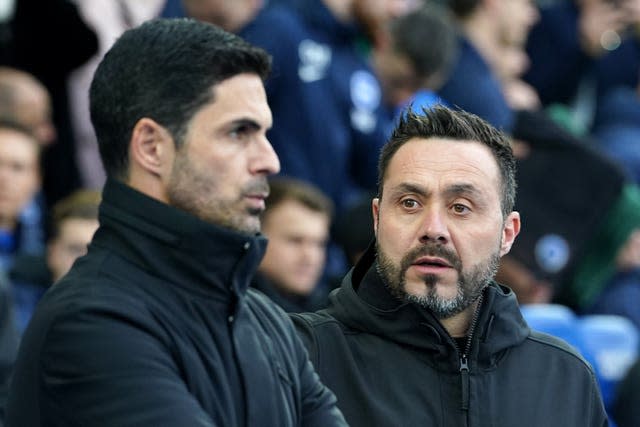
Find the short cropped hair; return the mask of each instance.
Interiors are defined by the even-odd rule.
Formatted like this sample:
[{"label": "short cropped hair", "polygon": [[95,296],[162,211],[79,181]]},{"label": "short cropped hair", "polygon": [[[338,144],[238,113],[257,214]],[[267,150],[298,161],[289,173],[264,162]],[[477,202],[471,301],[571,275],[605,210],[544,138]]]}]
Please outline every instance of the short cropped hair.
[{"label": "short cropped hair", "polygon": [[53,207],[50,220],[50,237],[55,239],[59,235],[62,224],[69,219],[98,220],[99,207],[101,200],[101,193],[96,190],[78,190],[58,201]]},{"label": "short cropped hair", "polygon": [[423,113],[416,113],[409,107],[402,113],[394,130],[389,140],[382,149],[378,165],[378,197],[382,196],[383,184],[388,166],[391,160],[400,147],[413,138],[436,138],[451,139],[461,141],[477,141],[487,146],[491,151],[499,167],[501,178],[501,205],[503,216],[506,217],[514,208],[517,186],[515,177],[516,169],[516,161],[509,141],[507,136],[476,115],[460,110],[455,110],[439,105],[427,109],[423,109]]},{"label": "short cropped hair", "polygon": [[181,145],[189,121],[201,107],[213,101],[215,85],[240,73],[254,73],[264,81],[270,72],[271,62],[270,56],[263,50],[248,43],[239,37],[210,24],[190,19],[154,19],[123,33],[104,57],[96,70],[90,89],[90,108],[91,118],[97,137],[101,157],[107,176],[122,179],[127,178],[129,166],[128,148],[133,128],[142,117],[150,118],[166,128],[172,136],[178,149]]},{"label": "short cropped hair", "polygon": [[307,208],[312,211],[324,214],[329,218],[332,217],[334,209],[333,203],[330,198],[314,185],[298,179],[281,176],[269,179],[270,191],[269,195],[266,201],[266,208],[263,214],[263,219],[267,217],[272,209],[276,207],[283,202],[290,200],[300,203]]}]

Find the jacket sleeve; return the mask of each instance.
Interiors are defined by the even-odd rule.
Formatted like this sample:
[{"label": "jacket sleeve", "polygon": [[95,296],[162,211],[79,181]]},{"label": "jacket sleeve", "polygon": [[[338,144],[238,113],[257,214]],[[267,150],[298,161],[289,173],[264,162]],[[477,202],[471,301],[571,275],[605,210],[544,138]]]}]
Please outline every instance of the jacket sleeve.
[{"label": "jacket sleeve", "polygon": [[343,426],[348,426],[341,412],[336,405],[337,401],[335,395],[327,387],[323,385],[312,364],[301,340],[295,337],[296,352],[299,356],[300,378],[302,397],[302,425],[306,427]]},{"label": "jacket sleeve", "polygon": [[160,333],[144,315],[107,308],[95,308],[75,312],[70,308],[68,313],[56,319],[45,336],[40,357],[40,400],[42,418],[55,421],[54,425],[127,426],[191,426],[212,427],[214,423],[187,389],[171,357],[169,348],[163,344]]}]

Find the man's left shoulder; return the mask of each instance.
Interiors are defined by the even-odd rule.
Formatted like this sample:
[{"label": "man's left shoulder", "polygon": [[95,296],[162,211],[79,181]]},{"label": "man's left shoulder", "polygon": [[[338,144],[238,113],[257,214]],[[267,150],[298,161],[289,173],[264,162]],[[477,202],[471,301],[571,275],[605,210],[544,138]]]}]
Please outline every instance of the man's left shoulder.
[{"label": "man's left shoulder", "polygon": [[564,340],[552,335],[538,331],[532,330],[525,343],[527,350],[542,357],[550,363],[563,363],[564,366],[571,369],[582,371],[589,374],[589,376],[595,378],[594,370],[578,349]]}]

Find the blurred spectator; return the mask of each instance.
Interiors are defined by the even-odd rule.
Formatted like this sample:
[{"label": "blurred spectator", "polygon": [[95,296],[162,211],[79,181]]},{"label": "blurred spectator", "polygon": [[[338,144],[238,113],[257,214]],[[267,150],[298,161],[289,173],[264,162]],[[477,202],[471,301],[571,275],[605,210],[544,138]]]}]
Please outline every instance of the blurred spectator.
[{"label": "blurred spectator", "polygon": [[164,4],[164,0],[73,0],[83,21],[95,32],[98,42],[98,48],[92,56],[69,75],[68,84],[72,130],[76,143],[75,158],[77,162],[82,188],[101,189],[105,180],[105,174],[99,157],[97,140],[89,116],[89,103],[88,94],[90,82],[99,61],[117,38],[126,30],[158,15]]},{"label": "blurred spectator", "polygon": [[509,255],[503,258],[497,279],[513,288],[521,303],[549,302],[550,300],[567,305],[582,313],[599,299],[605,289],[614,287],[623,266],[616,261],[626,244],[632,240],[634,230],[640,227],[640,191],[636,185],[630,182],[619,166],[607,158],[586,141],[573,135],[552,121],[542,112],[521,112],[517,114],[514,137],[529,143],[529,151],[518,160],[517,176],[519,184],[516,206],[528,223]]},{"label": "blurred spectator", "polygon": [[[638,25],[640,21],[640,0],[567,0],[555,2],[541,9],[541,18],[536,26],[532,29],[527,45],[527,50],[531,60],[531,66],[525,76],[526,80],[535,87],[544,105],[556,103],[579,105],[581,109],[592,110],[594,101],[598,102],[599,98],[611,89],[621,85],[635,88],[638,83],[638,76],[640,69],[640,44],[638,38]],[[586,111],[584,120],[588,123],[592,111]]]},{"label": "blurred spectator", "polygon": [[366,190],[375,188],[378,152],[386,136],[386,119],[379,83],[368,64],[363,52],[358,50],[357,43],[364,39],[364,17],[379,16],[380,11],[371,8],[382,8],[382,13],[388,12],[387,1],[374,1],[299,0],[290,4],[268,5],[255,18],[239,32],[242,36],[266,49],[273,57],[273,76],[267,84],[268,100],[273,113],[274,125],[269,134],[269,138],[280,158],[283,174],[305,180],[317,186],[332,199],[338,212]]},{"label": "blurred spectator", "polygon": [[[371,194],[363,196],[359,201],[353,204],[343,212],[337,216],[335,223],[335,239],[346,255],[350,268],[354,266],[365,252],[374,238],[374,230],[372,206],[372,201],[376,194],[372,192]],[[338,279],[341,283],[342,276]],[[339,286],[339,282],[334,284]]]},{"label": "blurred spectator", "polygon": [[[636,228],[619,251],[615,260],[615,271],[602,291],[597,296],[592,304],[584,309],[584,313],[603,314],[614,314],[623,316],[631,320],[636,327],[640,329],[640,311],[637,306],[640,299],[640,228]],[[640,203],[636,206],[640,207]]]},{"label": "blurred spectator", "polygon": [[240,31],[250,22],[254,19],[264,5],[265,1],[261,0],[182,0],[182,8],[187,16],[199,20],[217,25],[228,31],[236,33]]},{"label": "blurred spectator", "polygon": [[603,96],[598,103],[592,129],[593,135],[602,151],[623,166],[631,179],[640,185],[640,97],[635,89],[620,87]]},{"label": "blurred spectator", "polygon": [[[9,67],[0,66],[0,122],[7,122],[16,124],[32,134],[38,142],[42,152],[47,152],[56,139],[56,130],[52,121],[52,112],[51,99],[47,90],[34,76],[24,71]],[[31,244],[29,250],[23,251],[33,255],[43,255],[46,232],[46,223],[47,208],[44,194],[41,188],[37,193],[22,210],[20,214],[22,232]]]},{"label": "blurred spectator", "polygon": [[89,59],[97,50],[97,40],[95,34],[81,18],[74,4],[69,0],[17,0],[15,4],[15,13],[10,23],[11,35],[9,42],[11,55],[5,64],[29,72],[42,82],[50,93],[53,109],[53,119],[57,134],[56,142],[43,151],[43,190],[48,207],[80,186],[78,170],[75,156],[76,146],[71,130],[67,89],[67,80],[70,73]]},{"label": "blurred spectator", "polygon": [[40,178],[39,165],[40,147],[36,139],[25,129],[17,125],[6,122],[0,124],[0,271],[9,272],[12,267],[15,256],[20,253],[27,253],[36,255],[42,252],[44,246],[42,230],[38,229],[34,230],[30,221],[25,215],[25,208],[34,198],[40,187]]},{"label": "blurred spectator", "polygon": [[16,259],[10,276],[15,307],[16,324],[20,332],[24,331],[39,300],[49,286],[57,281],[68,272],[75,260],[86,253],[88,245],[94,233],[98,227],[98,210],[100,199],[100,191],[78,190],[60,201],[54,205],[51,217],[51,234],[47,244],[46,256],[20,256]]},{"label": "blurred spectator", "polygon": [[613,417],[618,427],[636,427],[640,426],[640,394],[640,360],[639,358],[627,373],[623,381],[618,385],[616,397],[614,402],[613,413]]},{"label": "blurred spectator", "polygon": [[504,131],[511,132],[515,121],[513,110],[508,102],[500,79],[503,73],[508,75],[519,72],[510,69],[510,60],[513,49],[523,45],[526,40],[529,29],[537,19],[536,9],[531,0],[451,0],[448,4],[458,20],[460,31],[460,52],[458,60],[449,76],[448,80],[438,93],[445,101],[462,109],[478,115]]},{"label": "blurred spectator", "polygon": [[415,11],[392,20],[388,28],[384,43],[380,43],[372,50],[372,63],[381,83],[384,98],[394,117],[409,104],[413,104],[414,108],[419,111],[422,107],[427,107],[434,103],[440,102],[435,92],[447,78],[457,54],[457,42],[454,28],[447,12],[434,4],[430,4]]},{"label": "blurred spectator", "polygon": [[47,90],[35,77],[26,72],[9,67],[0,67],[0,120],[18,123],[30,131],[43,147],[48,146],[56,140],[56,131],[52,121],[52,112],[51,99]]},{"label": "blurred spectator", "polygon": [[47,264],[51,272],[52,283],[57,282],[69,271],[75,260],[86,253],[88,244],[98,227],[98,210],[101,198],[100,191],[79,190],[57,203],[54,207],[52,214],[52,233],[47,245]]},{"label": "blurred spectator", "polygon": [[19,340],[19,336],[14,324],[13,309],[6,277],[0,272],[0,426],[3,426],[5,412],[4,410],[8,394],[8,384],[13,366],[16,357]]},{"label": "blurred spectator", "polygon": [[314,311],[322,308],[326,305],[327,289],[320,282],[324,267],[333,207],[331,200],[313,186],[302,181],[285,178],[273,178],[270,183],[271,190],[266,202],[266,209],[262,215],[262,231],[269,241],[265,255],[259,267],[258,273],[253,282],[253,286],[263,292],[288,312]]}]

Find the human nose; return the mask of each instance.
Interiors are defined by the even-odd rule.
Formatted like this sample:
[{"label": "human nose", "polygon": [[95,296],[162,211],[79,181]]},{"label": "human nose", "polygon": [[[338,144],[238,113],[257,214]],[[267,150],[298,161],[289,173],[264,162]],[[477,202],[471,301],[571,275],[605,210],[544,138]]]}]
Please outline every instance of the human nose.
[{"label": "human nose", "polygon": [[434,242],[445,244],[449,242],[450,237],[445,215],[442,214],[439,209],[433,207],[429,207],[424,210],[424,216],[422,220],[422,226],[420,230],[420,234],[419,239],[421,243]]},{"label": "human nose", "polygon": [[261,137],[257,145],[257,152],[251,165],[252,173],[257,174],[269,175],[276,174],[280,171],[280,164],[278,156],[273,147],[266,137]]}]

